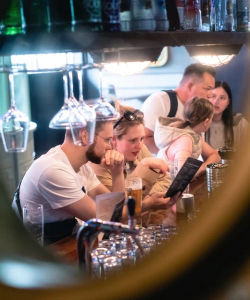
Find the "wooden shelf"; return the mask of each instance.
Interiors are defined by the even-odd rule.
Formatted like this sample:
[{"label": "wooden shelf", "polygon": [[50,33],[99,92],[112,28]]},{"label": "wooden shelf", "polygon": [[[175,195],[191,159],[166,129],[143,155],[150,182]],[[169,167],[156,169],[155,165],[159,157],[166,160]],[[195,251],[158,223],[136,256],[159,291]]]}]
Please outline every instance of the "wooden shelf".
[{"label": "wooden shelf", "polygon": [[62,31],[55,33],[43,33],[8,36],[0,36],[0,55],[20,54],[29,53],[44,53],[60,51],[82,51],[101,50],[120,49],[143,48],[157,48],[167,46],[176,46],[207,45],[239,45],[246,44],[250,37],[250,33],[240,32],[187,32],[183,31],[177,32],[116,32],[113,33],[109,32],[72,32]]}]

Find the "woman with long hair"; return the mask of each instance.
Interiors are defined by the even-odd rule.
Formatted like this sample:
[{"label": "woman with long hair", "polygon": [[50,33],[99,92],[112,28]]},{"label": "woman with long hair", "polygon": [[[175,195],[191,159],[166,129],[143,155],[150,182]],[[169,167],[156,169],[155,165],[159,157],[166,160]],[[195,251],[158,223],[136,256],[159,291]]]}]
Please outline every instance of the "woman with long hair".
[{"label": "woman with long hair", "polygon": [[[141,111],[128,106],[124,106],[116,102],[116,108],[119,112],[121,116],[114,124],[114,135],[112,144],[113,148],[123,154],[125,162],[124,169],[125,177],[141,177],[143,186],[143,194],[142,209],[144,210],[155,205],[163,205],[167,203],[169,199],[163,197],[171,183],[171,180],[168,171],[169,169],[167,163],[161,159],[154,157],[144,144],[144,139],[145,135],[143,115]],[[90,165],[93,169],[100,181],[108,188],[112,187],[112,177],[109,170],[101,164],[95,164],[91,163]]]},{"label": "woman with long hair", "polygon": [[232,93],[230,88],[228,84],[224,81],[216,81],[215,86],[213,90],[212,97],[212,101],[214,105],[214,114],[210,128],[208,130],[205,134],[205,140],[213,147],[217,149],[224,147],[237,149],[238,146],[242,137],[247,130],[248,126],[247,120],[239,113],[233,113],[232,102]]}]

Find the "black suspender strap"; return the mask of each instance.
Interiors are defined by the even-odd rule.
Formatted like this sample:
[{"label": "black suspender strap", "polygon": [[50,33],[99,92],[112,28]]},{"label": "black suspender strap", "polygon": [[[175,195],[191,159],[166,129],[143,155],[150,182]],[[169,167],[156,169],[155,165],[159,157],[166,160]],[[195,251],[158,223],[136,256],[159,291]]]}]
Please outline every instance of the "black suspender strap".
[{"label": "black suspender strap", "polygon": [[169,95],[170,101],[170,110],[167,117],[175,117],[176,115],[177,110],[178,106],[178,102],[176,94],[176,92],[172,90],[164,90],[164,92],[165,92]]},{"label": "black suspender strap", "polygon": [[14,194],[14,201],[16,204],[19,214],[22,220],[23,216],[22,210],[21,206],[20,201],[20,195],[19,197],[20,192],[20,188],[21,182],[20,182]]}]

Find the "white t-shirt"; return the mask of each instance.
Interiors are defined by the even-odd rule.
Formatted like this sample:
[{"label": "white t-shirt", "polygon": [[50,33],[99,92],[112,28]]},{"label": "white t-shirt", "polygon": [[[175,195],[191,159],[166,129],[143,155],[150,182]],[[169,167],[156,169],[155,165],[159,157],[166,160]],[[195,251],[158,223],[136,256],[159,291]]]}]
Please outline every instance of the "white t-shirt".
[{"label": "white t-shirt", "polygon": [[[166,92],[162,91],[159,91],[154,93],[147,98],[144,102],[142,106],[142,110],[144,114],[144,119],[145,127],[153,131],[155,130],[156,119],[158,121],[158,117],[167,117],[169,113],[170,109],[170,100],[169,96]],[[179,98],[177,96],[178,104],[177,111],[175,116],[182,119],[183,117],[183,105]]]},{"label": "white t-shirt", "polygon": [[83,164],[78,173],[75,172],[70,163],[66,155],[62,150],[60,146],[56,146],[48,151],[45,155],[43,155],[35,161],[26,173],[22,181],[20,189],[20,200],[22,208],[26,202],[34,202],[39,204],[43,204],[44,212],[44,222],[53,222],[72,218],[73,216],[58,209],[78,201],[85,196],[85,192],[81,189],[84,187],[86,194],[100,184],[100,183],[93,171],[89,166]]}]

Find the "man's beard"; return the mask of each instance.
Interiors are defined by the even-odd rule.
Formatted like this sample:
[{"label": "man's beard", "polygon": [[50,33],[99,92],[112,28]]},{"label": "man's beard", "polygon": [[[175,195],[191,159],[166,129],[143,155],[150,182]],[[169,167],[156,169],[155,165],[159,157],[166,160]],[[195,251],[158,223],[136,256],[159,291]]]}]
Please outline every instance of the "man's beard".
[{"label": "man's beard", "polygon": [[95,152],[95,143],[93,143],[93,144],[89,146],[87,151],[86,153],[86,157],[88,160],[89,161],[96,164],[100,164],[102,159],[102,157],[98,156]]}]

